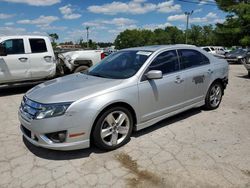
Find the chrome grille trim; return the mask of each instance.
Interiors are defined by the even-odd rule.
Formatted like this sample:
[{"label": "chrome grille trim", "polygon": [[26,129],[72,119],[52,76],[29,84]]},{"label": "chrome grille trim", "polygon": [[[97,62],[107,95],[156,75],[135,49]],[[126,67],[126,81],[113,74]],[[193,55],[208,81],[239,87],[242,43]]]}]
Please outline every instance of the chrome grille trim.
[{"label": "chrome grille trim", "polygon": [[20,111],[21,113],[24,117],[29,119],[30,120],[34,119],[37,113],[41,110],[42,110],[42,105],[39,103],[33,101],[29,99],[25,96],[24,95],[22,102],[21,101]]}]

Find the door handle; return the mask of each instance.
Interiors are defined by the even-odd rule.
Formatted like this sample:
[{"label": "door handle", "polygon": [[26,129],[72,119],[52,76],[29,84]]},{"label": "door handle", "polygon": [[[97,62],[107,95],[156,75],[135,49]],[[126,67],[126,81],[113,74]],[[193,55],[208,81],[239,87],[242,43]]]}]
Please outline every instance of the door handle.
[{"label": "door handle", "polygon": [[52,56],[44,56],[45,60],[47,58],[52,58]]},{"label": "door handle", "polygon": [[176,78],[175,83],[179,84],[183,82],[184,80],[179,77],[181,76],[176,76]]},{"label": "door handle", "polygon": [[29,59],[25,57],[22,57],[17,59],[19,59],[19,61],[24,62],[25,62]]},{"label": "door handle", "polygon": [[52,56],[44,56],[44,60],[47,62],[51,62]]}]

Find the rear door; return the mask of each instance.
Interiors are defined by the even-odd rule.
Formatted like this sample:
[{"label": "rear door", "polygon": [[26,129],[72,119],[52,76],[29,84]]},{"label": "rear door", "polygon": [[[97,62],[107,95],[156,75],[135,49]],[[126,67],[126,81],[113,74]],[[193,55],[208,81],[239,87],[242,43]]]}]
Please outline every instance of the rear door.
[{"label": "rear door", "polygon": [[196,50],[192,49],[179,49],[178,52],[180,60],[180,68],[182,71],[183,76],[185,79],[185,95],[183,96],[186,102],[186,106],[199,102],[203,101],[205,97],[208,86],[209,82],[210,84],[211,75],[213,71],[210,67],[210,63],[208,58],[200,52]]},{"label": "rear door", "polygon": [[29,38],[30,50],[30,61],[32,77],[35,78],[44,78],[50,76],[55,70],[55,63],[54,59],[55,59],[53,51],[47,41],[43,38]]},{"label": "rear door", "polygon": [[25,49],[26,44],[25,46],[26,41],[22,38],[18,38],[9,39],[2,42],[2,45],[6,47],[7,56],[0,56],[0,83],[5,83],[9,82],[26,80],[30,78],[31,76],[30,72],[29,59]]},{"label": "rear door", "polygon": [[159,54],[152,62],[149,66],[147,72],[151,70],[158,70],[162,71],[163,75],[163,79],[151,80],[143,79],[139,82],[138,86],[139,90],[139,102],[141,117],[141,121],[145,122],[153,118],[155,118],[179,109],[183,107],[185,92],[185,83],[179,70],[179,63],[177,54],[176,50],[169,50],[171,51],[166,51]]}]

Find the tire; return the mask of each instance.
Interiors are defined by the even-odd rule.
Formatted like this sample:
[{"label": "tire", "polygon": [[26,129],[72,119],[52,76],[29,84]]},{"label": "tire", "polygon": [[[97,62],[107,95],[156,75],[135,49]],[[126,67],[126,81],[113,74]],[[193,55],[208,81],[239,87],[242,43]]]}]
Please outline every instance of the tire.
[{"label": "tire", "polygon": [[57,64],[56,71],[56,76],[59,77],[64,75],[65,73],[63,67],[62,65],[61,67],[60,63],[58,66]]},{"label": "tire", "polygon": [[219,107],[220,104],[222,99],[223,93],[223,89],[224,91],[222,84],[219,82],[214,82],[209,88],[209,89],[206,95],[205,102],[205,108],[209,110],[213,110]]},{"label": "tire", "polygon": [[[103,150],[113,150],[122,146],[127,143],[130,139],[131,133],[132,133],[133,123],[133,119],[130,111],[127,109],[123,107],[111,107],[99,116],[93,129],[92,136],[93,143],[99,148]],[[125,120],[122,121],[118,121],[119,117]]]},{"label": "tire", "polygon": [[81,66],[77,67],[74,71],[74,73],[83,72],[85,71],[90,67],[86,66]]},{"label": "tire", "polygon": [[250,71],[248,71],[248,76],[250,79]]}]

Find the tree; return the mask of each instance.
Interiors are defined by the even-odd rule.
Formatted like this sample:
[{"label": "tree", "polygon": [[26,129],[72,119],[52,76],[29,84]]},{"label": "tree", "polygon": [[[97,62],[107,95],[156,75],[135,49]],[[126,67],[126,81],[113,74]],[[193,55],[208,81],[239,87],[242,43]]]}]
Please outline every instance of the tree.
[{"label": "tree", "polygon": [[56,34],[58,33],[50,33],[49,35],[51,38],[52,42],[52,46],[55,47],[57,45],[56,40],[60,39],[58,38],[60,37]]},{"label": "tree", "polygon": [[250,0],[216,0],[217,3],[220,9],[229,13],[226,20],[223,24],[217,24],[216,33],[218,37],[219,38],[223,40],[221,41],[228,45],[238,45],[249,46],[250,44]]},{"label": "tree", "polygon": [[201,33],[202,37],[201,42],[203,46],[213,45],[217,45],[217,41],[215,35],[213,26],[210,24],[211,25],[206,25],[202,27],[202,35]]},{"label": "tree", "polygon": [[114,43],[117,49],[121,49],[130,47],[143,46],[144,44],[140,30],[134,29],[132,30],[126,30],[120,33],[115,40],[115,42]]},{"label": "tree", "polygon": [[162,45],[165,44],[170,44],[170,38],[169,36],[164,29],[162,29],[158,28],[160,29],[155,29],[154,32],[154,36],[153,43],[156,44]]},{"label": "tree", "polygon": [[169,26],[165,28],[165,32],[169,37],[169,41],[170,43],[168,44],[173,44],[184,43],[184,36],[183,31],[174,26]]},{"label": "tree", "polygon": [[188,30],[188,43],[200,46],[201,44],[202,46],[202,27],[198,25],[191,25],[191,29]]}]

